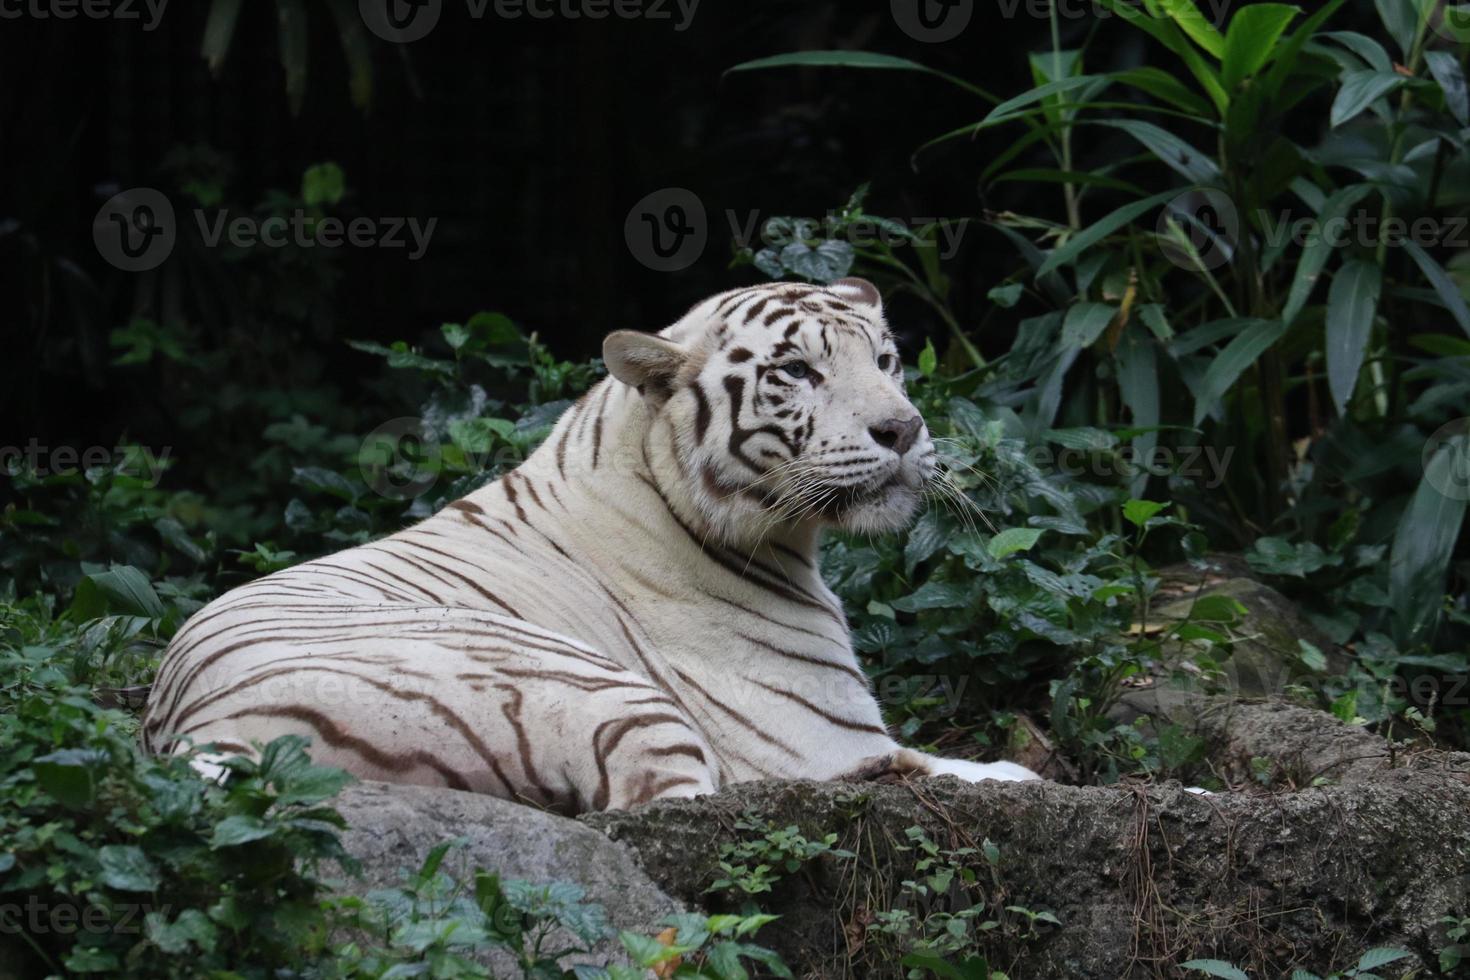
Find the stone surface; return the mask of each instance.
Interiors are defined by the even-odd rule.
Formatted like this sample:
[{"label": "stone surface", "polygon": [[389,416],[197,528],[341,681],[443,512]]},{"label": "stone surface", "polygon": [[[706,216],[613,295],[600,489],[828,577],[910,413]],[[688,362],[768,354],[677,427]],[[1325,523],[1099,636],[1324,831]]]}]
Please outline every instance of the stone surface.
[{"label": "stone surface", "polygon": [[1382,740],[1315,711],[1282,706],[1216,703],[1196,713],[1227,769],[1272,752],[1284,768],[1327,780],[1317,787],[1195,796],[1177,786],[1072,787],[1046,783],[963,783],[947,778],[896,785],[762,783],[736,787],[705,799],[654,804],[632,812],[588,815],[580,819],[635,849],[642,866],[671,893],[693,904],[710,878],[717,843],[738,838],[733,822],[744,812],[800,827],[809,838],[832,832],[861,857],[785,883],[760,904],[784,918],[761,937],[815,977],[852,954],[855,976],[898,975],[855,941],[858,928],[911,872],[914,854],[893,847],[915,823],[944,846],[973,846],[988,838],[1001,849],[998,876],[989,896],[992,910],[1011,905],[1054,912],[1063,924],[1035,934],[1012,914],[984,938],[990,965],[1015,977],[1100,978],[1178,976],[1170,966],[1198,956],[1227,959],[1264,978],[1349,966],[1365,949],[1384,944],[1410,949],[1428,969],[1443,941],[1439,918],[1452,911],[1470,912],[1470,755],[1426,752],[1396,758]]},{"label": "stone surface", "polygon": [[[603,905],[614,928],[651,933],[661,918],[687,909],[668,895],[639,868],[629,849],[577,821],[492,797],[457,791],[363,781],[346,788],[334,803],[350,825],[343,837],[345,847],[363,863],[363,877],[349,884],[355,895],[400,883],[402,871],[417,871],[428,851],[441,842],[462,837],[468,839],[445,870],[460,862],[468,873],[477,868],[539,883],[557,880],[577,882],[587,890],[587,901]],[[601,962],[622,948],[615,941],[605,944],[589,959]]]}]

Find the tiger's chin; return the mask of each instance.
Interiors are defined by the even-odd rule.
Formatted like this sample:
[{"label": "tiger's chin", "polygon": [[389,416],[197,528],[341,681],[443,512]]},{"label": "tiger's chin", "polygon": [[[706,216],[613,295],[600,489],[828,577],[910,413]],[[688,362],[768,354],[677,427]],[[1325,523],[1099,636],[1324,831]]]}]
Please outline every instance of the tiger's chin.
[{"label": "tiger's chin", "polygon": [[919,489],[895,482],[840,504],[824,515],[829,525],[847,532],[869,534],[880,534],[901,531],[909,525],[918,511],[922,498]]}]

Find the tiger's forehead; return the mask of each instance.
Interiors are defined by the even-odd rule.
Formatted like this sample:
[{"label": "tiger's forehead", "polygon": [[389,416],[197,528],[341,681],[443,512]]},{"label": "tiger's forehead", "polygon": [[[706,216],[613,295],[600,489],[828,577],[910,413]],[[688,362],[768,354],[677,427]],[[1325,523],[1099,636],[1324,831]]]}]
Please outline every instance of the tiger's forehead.
[{"label": "tiger's forehead", "polygon": [[711,317],[716,348],[723,348],[737,341],[746,346],[762,343],[789,348],[806,333],[809,340],[828,348],[843,334],[855,335],[876,350],[891,344],[889,331],[877,310],[851,303],[820,287],[801,284],[777,283],[738,290],[717,298]]}]

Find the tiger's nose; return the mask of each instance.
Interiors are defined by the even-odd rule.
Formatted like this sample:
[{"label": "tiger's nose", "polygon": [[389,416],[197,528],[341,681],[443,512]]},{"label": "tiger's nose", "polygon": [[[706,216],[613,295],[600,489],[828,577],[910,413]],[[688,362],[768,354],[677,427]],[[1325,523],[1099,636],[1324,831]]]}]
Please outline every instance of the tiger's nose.
[{"label": "tiger's nose", "polygon": [[906,419],[891,418],[868,428],[870,435],[878,445],[892,450],[901,456],[911,448],[924,425],[922,419],[918,414]]}]

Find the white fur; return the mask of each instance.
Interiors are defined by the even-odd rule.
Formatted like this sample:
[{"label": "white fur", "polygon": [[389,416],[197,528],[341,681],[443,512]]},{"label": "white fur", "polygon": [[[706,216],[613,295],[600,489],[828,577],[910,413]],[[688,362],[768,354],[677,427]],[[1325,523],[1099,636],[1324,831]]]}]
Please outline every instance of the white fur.
[{"label": "white fur", "polygon": [[[765,777],[829,779],[874,770],[874,760],[892,760],[895,768],[978,780],[1037,778],[1019,765],[942,759],[900,748],[891,738],[850,644],[841,604],[817,571],[817,539],[822,526],[891,531],[910,520],[935,463],[926,429],[903,454],[872,432],[886,420],[912,418],[881,312],[862,283],[801,295],[785,284],[707,299],[663,333],[657,350],[626,334],[609,341],[612,370],[644,390],[610,377],[562,417],[548,441],[520,468],[423,522],[389,537],[277,573],[225,594],[184,625],[165,657],[145,721],[145,738],[159,750],[178,732],[234,752],[290,731],[313,738],[315,758],[371,778],[452,785],[572,811],[710,792],[729,783]],[[794,457],[778,428],[800,417],[804,441]],[[799,386],[785,367],[795,358],[814,371]],[[780,343],[799,346],[771,358]]]}]

